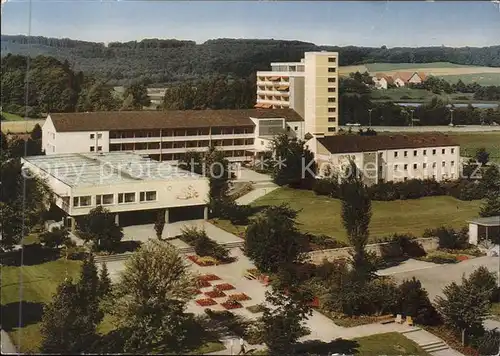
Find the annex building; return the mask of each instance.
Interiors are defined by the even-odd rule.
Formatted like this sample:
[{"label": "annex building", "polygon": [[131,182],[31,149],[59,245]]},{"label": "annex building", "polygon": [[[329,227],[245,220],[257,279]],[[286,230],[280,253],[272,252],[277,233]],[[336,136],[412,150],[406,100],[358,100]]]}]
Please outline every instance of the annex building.
[{"label": "annex building", "polygon": [[131,152],[93,153],[68,153],[39,156],[30,156],[22,158],[23,167],[40,177],[45,178],[55,195],[55,205],[65,214],[65,226],[75,229],[75,219],[88,213],[97,206],[101,205],[115,215],[115,222],[120,225],[142,224],[155,222],[159,209],[165,209],[165,219],[167,223],[176,221],[207,218],[208,212],[207,204],[209,191],[208,178],[183,170],[164,162],[158,162]]},{"label": "annex building", "polygon": [[128,111],[69,113],[54,113],[48,115],[42,127],[42,147],[48,156],[66,153],[133,152],[146,155],[155,160],[175,163],[183,157],[187,151],[207,151],[211,145],[222,151],[230,162],[243,162],[252,160],[257,153],[268,150],[269,141],[274,135],[285,132],[292,136],[304,137],[304,119],[293,109],[249,109],[247,110],[182,110],[160,111]]},{"label": "annex building", "polygon": [[357,135],[341,135],[326,137],[315,137],[308,141],[308,145],[315,155],[321,175],[324,169],[329,166],[333,169],[344,170],[351,158],[364,173],[365,180],[368,185],[382,182],[395,181],[404,181],[408,179],[432,179],[439,181],[458,178],[460,171],[460,147],[449,135],[437,133],[422,133],[406,135],[401,134],[395,135],[361,136]]}]

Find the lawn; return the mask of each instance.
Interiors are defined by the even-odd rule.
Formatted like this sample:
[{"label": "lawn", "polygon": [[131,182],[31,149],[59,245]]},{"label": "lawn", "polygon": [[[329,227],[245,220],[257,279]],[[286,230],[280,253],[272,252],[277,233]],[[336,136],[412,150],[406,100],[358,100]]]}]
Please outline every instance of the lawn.
[{"label": "lawn", "polygon": [[407,71],[408,70],[417,70],[428,68],[467,68],[470,66],[456,64],[447,62],[432,62],[430,63],[374,63],[366,64],[366,66],[370,72],[392,71],[401,70]]},{"label": "lawn", "polygon": [[24,120],[24,118],[19,115],[6,112],[2,112],[1,115],[6,119],[4,120],[11,121],[15,121]]},{"label": "lawn", "polygon": [[477,82],[479,84],[485,86],[496,86],[500,85],[500,73],[472,73],[468,74],[459,74],[441,75],[437,76],[451,83],[456,83],[460,79],[466,84]]},{"label": "lawn", "polygon": [[[478,216],[480,201],[461,201],[449,196],[440,196],[409,200],[399,200],[387,202],[377,201],[372,202],[373,215],[370,226],[370,237],[380,237],[398,233],[409,233],[419,236],[428,228],[434,228],[444,225],[460,228],[466,224],[466,220]],[[253,206],[259,206],[278,205],[282,203],[287,203],[293,208],[299,210],[298,219],[300,230],[316,234],[323,234],[346,241],[346,233],[342,225],[341,214],[341,200],[316,195],[312,191],[287,188],[279,188],[252,203]],[[221,220],[213,222],[218,226],[231,232],[236,233],[244,229],[240,226],[236,226]]]},{"label": "lawn", "polygon": [[357,349],[357,354],[364,355],[429,355],[415,343],[399,333],[394,332],[392,333],[386,333],[359,338],[352,340],[358,342],[359,346]]},{"label": "lawn", "polygon": [[404,87],[394,88],[384,90],[372,90],[370,96],[375,101],[413,102],[429,102],[434,97],[438,97],[446,103],[452,102],[456,104],[459,103],[470,103],[483,102],[482,100],[473,100],[473,94],[467,93],[455,93],[438,95],[429,90]]},{"label": "lawn", "polygon": [[[1,294],[2,316],[2,326],[10,335],[13,343],[17,345],[21,352],[37,352],[41,341],[40,332],[40,324],[44,303],[50,302],[52,296],[55,292],[57,287],[64,279],[67,276],[75,278],[79,275],[80,267],[80,261],[67,261],[61,259],[36,265],[26,265],[22,267],[8,266],[2,266],[2,289]],[[18,324],[19,300],[20,289],[22,293],[22,313],[23,317],[22,321],[23,327],[19,329]],[[19,282],[22,275],[23,282],[23,288],[19,288]],[[18,345],[19,331],[21,334],[21,344]]]},{"label": "lawn", "polygon": [[[22,267],[14,266],[2,266],[1,285],[2,328],[8,332],[13,342],[22,353],[38,353],[41,341],[40,326],[44,304],[50,302],[58,286],[67,276],[75,279],[79,277],[81,261],[59,260],[33,265],[26,265]],[[225,349],[221,343],[215,339],[206,342],[190,354],[201,354],[218,351]],[[107,314],[98,328],[98,333],[105,334],[114,329],[110,318]],[[22,289],[22,328],[18,329],[19,302],[20,290],[19,285],[21,273],[23,278]],[[21,336],[21,341],[19,344],[19,336]]]},{"label": "lawn", "polygon": [[460,150],[461,156],[469,157],[473,157],[479,148],[484,147],[490,154],[490,160],[500,163],[500,132],[483,132],[481,133],[453,133],[449,135],[456,139],[460,145]]}]

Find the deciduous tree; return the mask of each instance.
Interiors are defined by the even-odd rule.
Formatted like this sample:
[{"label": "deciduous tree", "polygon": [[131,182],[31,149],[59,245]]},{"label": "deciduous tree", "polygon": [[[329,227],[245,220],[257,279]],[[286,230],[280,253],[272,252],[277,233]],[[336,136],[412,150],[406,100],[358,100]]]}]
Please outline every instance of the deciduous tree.
[{"label": "deciduous tree", "polygon": [[89,214],[80,219],[77,226],[78,229],[82,238],[87,241],[91,241],[94,243],[94,247],[100,249],[111,250],[116,247],[121,240],[123,236],[122,228],[118,226],[115,222],[114,214],[110,213],[110,211],[100,206],[98,206],[90,211]]},{"label": "deciduous tree", "polygon": [[477,149],[477,151],[475,157],[477,161],[483,165],[486,165],[489,161],[489,154],[484,147]]},{"label": "deciduous tree", "polygon": [[156,346],[164,344],[171,345],[180,345],[186,336],[184,328],[187,316],[184,312],[187,303],[193,296],[195,289],[195,282],[182,256],[178,254],[174,247],[157,240],[148,240],[125,264],[125,268],[115,289],[115,302],[110,311],[116,319],[118,326],[126,330],[129,337],[125,343],[125,352],[138,352],[152,349]]},{"label": "deciduous tree", "polygon": [[46,246],[52,248],[57,248],[62,245],[63,245],[70,239],[68,230],[63,227],[56,227],[49,231],[44,232],[40,236],[40,241]]}]

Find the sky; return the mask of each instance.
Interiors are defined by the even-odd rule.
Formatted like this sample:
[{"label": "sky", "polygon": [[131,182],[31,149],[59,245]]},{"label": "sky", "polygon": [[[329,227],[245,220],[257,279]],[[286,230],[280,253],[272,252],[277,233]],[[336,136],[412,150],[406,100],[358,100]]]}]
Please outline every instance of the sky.
[{"label": "sky", "polygon": [[[31,35],[76,39],[99,42],[139,40],[146,38],[171,38],[193,40],[199,43],[215,38],[269,38],[308,41],[319,45],[397,46],[463,46],[480,47],[500,44],[500,5],[487,1],[440,2],[376,1],[357,2],[327,1],[195,1],[99,0],[33,0],[31,4]],[[29,0],[7,0],[2,9],[2,34],[29,34]]]}]

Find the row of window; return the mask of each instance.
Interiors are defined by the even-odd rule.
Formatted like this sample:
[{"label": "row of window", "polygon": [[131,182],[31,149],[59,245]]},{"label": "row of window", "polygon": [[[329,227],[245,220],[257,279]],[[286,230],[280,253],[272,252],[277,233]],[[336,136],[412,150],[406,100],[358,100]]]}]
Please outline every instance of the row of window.
[{"label": "row of window", "polygon": [[[395,182],[402,181],[406,181],[410,178],[406,177],[400,178],[395,177],[393,180]],[[448,177],[448,175],[446,173],[442,173],[441,176],[442,179],[447,179]],[[453,173],[451,173],[450,176],[451,179],[455,179],[455,174]],[[434,179],[435,181],[437,177],[434,173],[432,176],[433,181]]]},{"label": "row of window", "polygon": [[[163,148],[161,149],[192,148],[207,148],[211,145],[209,140],[202,140],[200,141],[187,141],[165,142],[159,143],[161,142],[130,143],[114,144],[110,144],[110,151],[144,150],[158,149]],[[232,146],[254,145],[254,139],[252,138],[250,139],[236,139],[216,140],[212,140],[213,145],[216,147],[225,146],[223,147]],[[90,150],[93,151],[93,145]]]},{"label": "row of window", "polygon": [[[115,194],[103,194],[101,195],[96,195],[95,198],[96,205],[113,205],[115,200]],[[118,204],[131,203],[136,202],[136,192],[130,192],[126,193],[117,193],[117,200]],[[73,197],[73,207],[86,207],[92,205],[92,196],[81,196]],[[157,191],[144,191],[139,193],[139,202],[149,202],[157,200]]]},{"label": "row of window", "polygon": [[[414,150],[413,152],[413,156],[418,156],[418,150]],[[455,149],[451,147],[450,151],[451,155],[455,153]],[[432,155],[436,155],[437,153],[437,149],[433,149],[432,151]],[[395,151],[394,154],[394,158],[398,157],[399,154],[398,151]],[[427,151],[425,148],[423,151],[423,156],[427,156]],[[441,151],[442,154],[446,154],[446,149],[442,148]],[[404,151],[404,157],[408,157],[408,151]]]},{"label": "row of window", "polygon": [[[394,167],[394,171],[396,171],[399,169],[399,165],[395,163]],[[441,165],[442,167],[446,167],[446,162],[442,160]],[[414,169],[418,169],[418,164],[414,162],[413,167]],[[423,163],[422,166],[423,170],[427,168],[427,163]],[[432,163],[432,168],[436,168],[437,167],[437,163],[435,162]],[[404,164],[403,166],[404,170],[408,170],[408,164]],[[454,167],[455,165],[455,161],[450,161],[451,167]]]},{"label": "row of window", "polygon": [[254,127],[243,127],[235,128],[231,127],[227,128],[218,128],[214,127],[210,128],[183,129],[168,129],[144,131],[139,130],[135,131],[110,131],[110,138],[134,138],[138,137],[143,138],[151,137],[188,136],[209,135],[236,134],[250,134],[254,132]]},{"label": "row of window", "polygon": [[[161,155],[157,154],[153,154],[149,155],[151,159],[153,159],[159,161],[176,161],[184,159],[186,154],[184,153],[173,153],[175,154],[168,153],[164,153]],[[244,150],[236,150],[234,151],[222,151],[225,157],[239,157],[250,156],[251,154]]]}]

